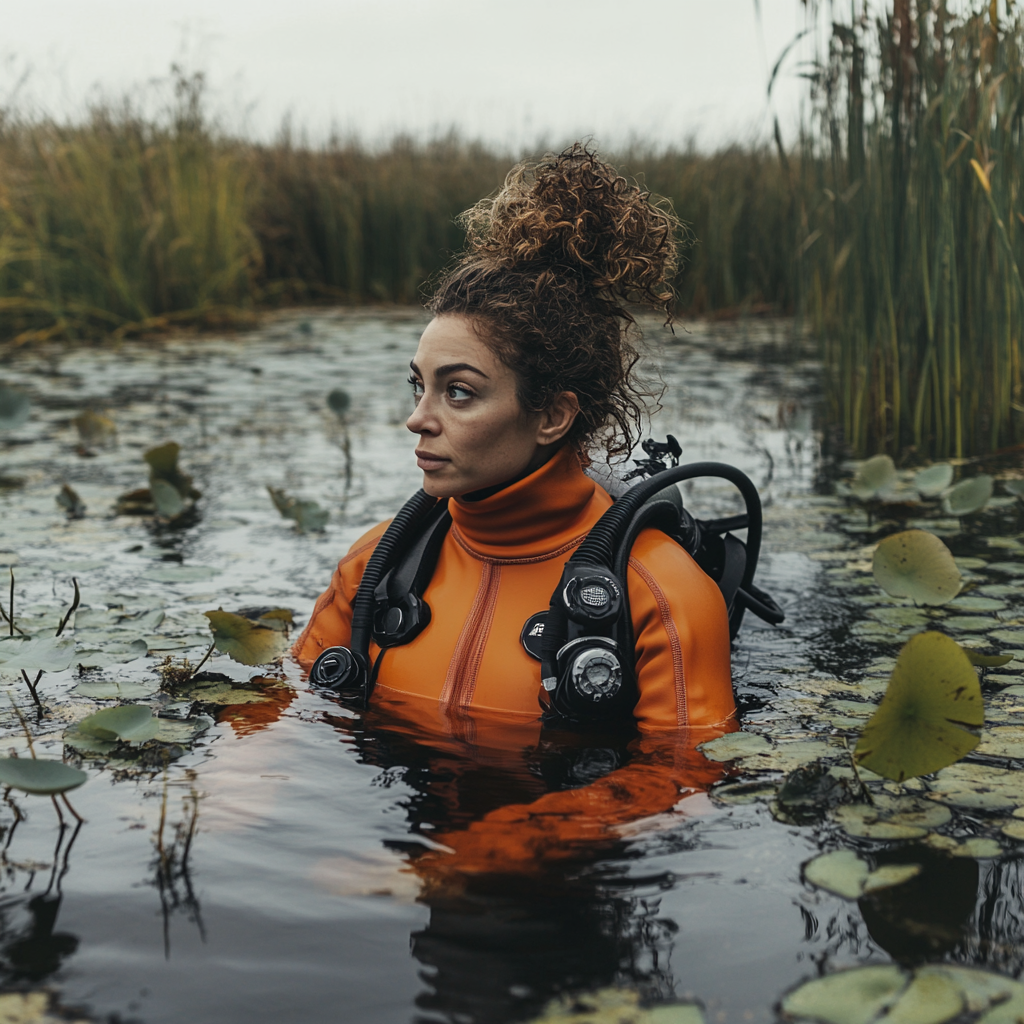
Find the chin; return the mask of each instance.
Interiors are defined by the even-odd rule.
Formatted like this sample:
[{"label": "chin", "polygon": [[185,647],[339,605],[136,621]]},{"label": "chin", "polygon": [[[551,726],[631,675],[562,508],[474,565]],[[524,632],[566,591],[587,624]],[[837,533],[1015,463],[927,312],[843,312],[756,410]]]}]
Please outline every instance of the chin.
[{"label": "chin", "polygon": [[443,481],[424,472],[422,488],[428,495],[442,499],[447,498],[456,497],[464,491],[451,483]]}]

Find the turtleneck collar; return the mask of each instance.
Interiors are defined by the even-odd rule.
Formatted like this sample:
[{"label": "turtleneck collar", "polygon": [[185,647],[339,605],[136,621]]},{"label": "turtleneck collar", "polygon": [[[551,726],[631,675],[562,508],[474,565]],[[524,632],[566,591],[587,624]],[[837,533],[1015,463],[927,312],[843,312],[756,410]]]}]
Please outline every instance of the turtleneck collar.
[{"label": "turtleneck collar", "polygon": [[571,447],[564,447],[536,471],[488,497],[470,502],[455,498],[449,500],[449,508],[456,529],[468,548],[485,558],[512,559],[540,557],[554,552],[590,529],[612,500],[583,472],[578,456]]}]

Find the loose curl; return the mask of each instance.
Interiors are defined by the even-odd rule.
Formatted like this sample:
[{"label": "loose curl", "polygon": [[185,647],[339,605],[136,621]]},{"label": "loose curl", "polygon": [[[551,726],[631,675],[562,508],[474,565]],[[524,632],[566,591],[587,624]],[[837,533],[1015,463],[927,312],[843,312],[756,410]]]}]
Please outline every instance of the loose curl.
[{"label": "loose curl", "polygon": [[513,169],[495,197],[481,201],[459,218],[468,231],[467,250],[439,281],[427,306],[434,315],[463,314],[472,318],[479,333],[516,375],[518,399],[526,410],[541,412],[563,390],[576,394],[581,409],[567,438],[587,461],[590,449],[603,446],[609,458],[629,454],[639,437],[648,400],[659,396],[634,371],[640,355],[630,337],[635,320],[628,306],[640,304],[663,310],[671,324],[672,280],[678,267],[680,223],[668,203],[626,180],[587,147],[578,143],[532,168],[522,164]]}]

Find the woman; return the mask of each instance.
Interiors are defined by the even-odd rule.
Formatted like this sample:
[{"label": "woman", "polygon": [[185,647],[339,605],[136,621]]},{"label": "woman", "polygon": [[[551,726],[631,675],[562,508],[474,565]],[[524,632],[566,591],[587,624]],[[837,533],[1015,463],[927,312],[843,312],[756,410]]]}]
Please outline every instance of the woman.
[{"label": "woman", "polygon": [[[515,169],[495,199],[482,202],[464,217],[470,234],[467,252],[440,281],[428,306],[435,316],[420,339],[409,377],[416,406],[406,425],[418,437],[416,455],[426,493],[446,500],[453,520],[425,595],[432,621],[412,642],[386,651],[376,677],[375,701],[426,702],[444,712],[486,711],[535,720],[538,716],[542,665],[520,641],[527,620],[546,609],[566,561],[611,503],[610,496],[583,472],[595,448],[615,457],[633,449],[647,394],[635,375],[637,353],[627,336],[634,323],[628,305],[641,302],[668,311],[676,262],[675,217],[578,144],[530,172]],[[729,666],[729,631],[725,604],[716,585],[677,544],[658,530],[644,530],[633,546],[626,583],[633,624],[639,697],[632,715],[642,731],[724,726],[735,714]],[[385,522],[358,539],[340,565],[294,649],[305,668],[327,647],[348,644],[355,592]]]}]

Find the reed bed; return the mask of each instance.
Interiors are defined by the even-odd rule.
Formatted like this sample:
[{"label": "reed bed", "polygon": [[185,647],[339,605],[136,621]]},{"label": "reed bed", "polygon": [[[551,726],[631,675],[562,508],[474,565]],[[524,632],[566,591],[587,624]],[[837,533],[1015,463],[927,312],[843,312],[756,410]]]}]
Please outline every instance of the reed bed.
[{"label": "reed bed", "polygon": [[997,2],[979,2],[955,16],[943,0],[896,0],[885,18],[836,27],[813,79],[819,120],[800,146],[801,160],[789,172],[800,210],[797,277],[800,300],[822,342],[827,370],[830,412],[850,447],[859,454],[885,450],[908,458],[925,455],[961,457],[1017,444],[1024,438],[1024,385],[1021,363],[1024,246],[1022,192],[1024,181],[1024,28],[1019,11],[1001,23]]}]

